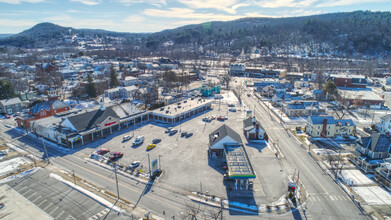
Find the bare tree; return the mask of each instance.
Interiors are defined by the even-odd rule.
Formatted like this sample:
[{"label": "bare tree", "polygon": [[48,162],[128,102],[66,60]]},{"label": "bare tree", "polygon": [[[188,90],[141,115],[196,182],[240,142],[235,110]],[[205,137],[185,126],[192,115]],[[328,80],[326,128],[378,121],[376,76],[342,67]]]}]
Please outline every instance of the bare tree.
[{"label": "bare tree", "polygon": [[229,85],[232,80],[232,76],[228,73],[230,72],[228,72],[222,75],[222,79],[225,84],[227,89],[229,89]]},{"label": "bare tree", "polygon": [[201,212],[200,208],[200,204],[198,204],[198,206],[188,203],[186,203],[185,211],[187,215],[187,216],[191,217],[192,220],[196,220],[200,217],[199,215]]},{"label": "bare tree", "polygon": [[240,105],[242,105],[242,96],[244,92],[244,86],[240,84],[238,84],[233,91],[237,98],[238,98]]},{"label": "bare tree", "polygon": [[219,215],[223,214],[222,213],[221,214],[222,210],[212,209],[208,209],[205,213],[206,218],[215,220],[222,219],[224,219]]},{"label": "bare tree", "polygon": [[31,132],[35,134],[37,138],[39,137],[38,132],[38,124],[37,126],[36,122],[31,122],[30,126],[31,130]]},{"label": "bare tree", "polygon": [[328,161],[331,168],[332,173],[334,174],[334,178],[337,179],[338,177],[338,173],[341,174],[341,172],[344,166],[344,162],[343,164],[340,153],[339,155],[332,154],[328,154],[327,157],[327,161]]}]

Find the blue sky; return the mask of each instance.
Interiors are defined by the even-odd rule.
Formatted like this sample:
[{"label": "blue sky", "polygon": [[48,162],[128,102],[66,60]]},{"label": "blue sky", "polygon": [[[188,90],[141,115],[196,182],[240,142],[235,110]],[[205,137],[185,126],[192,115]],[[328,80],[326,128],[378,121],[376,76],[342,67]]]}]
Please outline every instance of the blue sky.
[{"label": "blue sky", "polygon": [[340,12],[360,10],[391,11],[391,0],[0,0],[0,33],[17,33],[29,28],[40,22],[51,22],[65,27],[102,29],[125,32],[154,32],[190,24],[195,24],[210,21],[226,21],[246,17],[285,17],[300,16],[333,12]]}]

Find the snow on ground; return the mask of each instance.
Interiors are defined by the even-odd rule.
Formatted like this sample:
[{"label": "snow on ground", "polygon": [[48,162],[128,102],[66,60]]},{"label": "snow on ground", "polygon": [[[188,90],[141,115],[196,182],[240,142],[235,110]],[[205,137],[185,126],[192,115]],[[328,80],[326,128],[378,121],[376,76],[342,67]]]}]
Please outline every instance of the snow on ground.
[{"label": "snow on ground", "polygon": [[39,167],[35,168],[34,168],[23,172],[17,175],[8,177],[0,180],[0,184],[6,183],[10,181],[14,181],[13,180],[21,178],[27,175],[35,173],[40,170],[42,169]]},{"label": "snow on ground", "polygon": [[328,154],[332,155],[337,153],[336,152],[332,150],[328,149],[322,149],[324,148],[316,149],[315,148],[311,150],[317,155],[330,155]]},{"label": "snow on ground", "polygon": [[225,93],[221,95],[223,95],[223,99],[222,100],[227,102],[229,103],[236,104],[238,103],[238,99],[237,98],[232,91],[221,91],[221,93]]},{"label": "snow on ground", "polygon": [[349,185],[358,186],[372,184],[374,184],[374,182],[358,170],[342,170],[342,178],[345,183]]},{"label": "snow on ground", "polygon": [[0,177],[4,176],[13,171],[17,169],[20,165],[32,163],[31,161],[25,158],[21,157],[16,157],[18,158],[15,158],[1,162],[0,163]]},{"label": "snow on ground", "polygon": [[125,211],[123,209],[116,206],[112,203],[88,190],[76,185],[73,183],[64,179],[60,176],[56,174],[52,173],[50,175],[51,177],[56,179],[61,182],[62,182],[71,187],[75,189],[93,199],[103,205],[117,212],[121,212]]},{"label": "snow on ground", "polygon": [[75,106],[72,108],[79,109],[84,109],[91,108],[99,104],[95,101],[85,101],[69,100],[64,100],[64,104],[65,103],[71,106]]},{"label": "snow on ground", "polygon": [[391,205],[391,195],[386,191],[380,187],[378,186],[373,186],[371,187],[353,187],[352,189],[362,198],[363,198],[368,205]]}]

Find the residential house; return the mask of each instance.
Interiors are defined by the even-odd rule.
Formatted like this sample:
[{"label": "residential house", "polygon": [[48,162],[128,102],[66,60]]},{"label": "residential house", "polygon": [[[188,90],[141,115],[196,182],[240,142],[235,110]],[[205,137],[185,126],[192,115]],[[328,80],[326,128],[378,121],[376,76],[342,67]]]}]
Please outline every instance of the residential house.
[{"label": "residential house", "polygon": [[112,100],[122,98],[122,94],[123,94],[121,91],[122,87],[118,87],[114,88],[108,89],[104,91],[104,95],[105,97],[110,99]]},{"label": "residential house", "polygon": [[380,122],[376,127],[379,131],[384,132],[391,132],[391,114],[387,114],[381,117],[380,118]]},{"label": "residential house", "polygon": [[134,95],[135,93],[138,89],[138,87],[133,85],[134,86],[128,86],[120,88],[121,96],[122,98],[127,99],[133,100],[134,99]]},{"label": "residential house", "polygon": [[362,137],[356,141],[356,150],[362,154],[370,159],[381,159],[390,157],[391,149],[391,138],[390,133],[380,133],[374,132],[368,137]]},{"label": "residential house", "polygon": [[49,101],[38,103],[32,107],[28,113],[28,114],[20,116],[17,117],[17,120],[18,126],[21,126],[25,128],[30,128],[31,121],[49,117],[57,114],[63,112],[68,111],[70,110],[70,106],[61,101],[57,100],[53,100]]},{"label": "residential house", "polygon": [[282,103],[283,110],[286,115],[290,117],[304,117],[308,116],[313,115],[325,114],[326,109],[321,106],[320,106],[318,102],[306,101],[292,101],[294,102]]},{"label": "residential house", "polygon": [[350,119],[345,119],[337,120],[335,119],[331,116],[311,116],[307,118],[306,131],[310,136],[314,137],[318,137],[331,138],[337,136],[335,135],[349,136],[354,135],[355,130],[355,126],[354,122]]},{"label": "residential house", "polygon": [[243,121],[243,129],[245,137],[249,140],[260,140],[265,138],[266,133],[264,129],[261,125],[259,121],[257,121],[255,115],[254,117],[250,117],[244,120]]},{"label": "residential house", "polygon": [[124,85],[125,87],[130,86],[134,86],[138,84],[138,79],[136,77],[130,76],[126,76],[124,80]]},{"label": "residential house", "polygon": [[8,99],[0,100],[0,113],[7,114],[14,114],[14,113],[22,111],[22,109],[21,100],[18,98],[10,98],[12,99]]},{"label": "residential house", "polygon": [[292,99],[291,95],[285,92],[278,92],[273,96],[272,100],[275,104],[279,105],[283,102],[291,101]]}]

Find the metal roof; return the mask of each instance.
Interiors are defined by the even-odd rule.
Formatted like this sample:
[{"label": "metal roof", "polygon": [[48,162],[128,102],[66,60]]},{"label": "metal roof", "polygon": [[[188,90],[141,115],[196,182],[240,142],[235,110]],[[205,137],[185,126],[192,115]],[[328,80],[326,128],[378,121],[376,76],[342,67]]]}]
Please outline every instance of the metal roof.
[{"label": "metal roof", "polygon": [[225,145],[225,153],[227,161],[228,169],[228,174],[230,178],[237,179],[242,179],[255,178],[256,176],[253,169],[243,145]]}]

